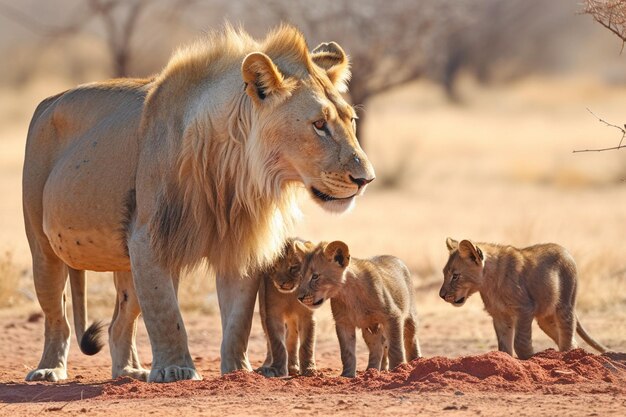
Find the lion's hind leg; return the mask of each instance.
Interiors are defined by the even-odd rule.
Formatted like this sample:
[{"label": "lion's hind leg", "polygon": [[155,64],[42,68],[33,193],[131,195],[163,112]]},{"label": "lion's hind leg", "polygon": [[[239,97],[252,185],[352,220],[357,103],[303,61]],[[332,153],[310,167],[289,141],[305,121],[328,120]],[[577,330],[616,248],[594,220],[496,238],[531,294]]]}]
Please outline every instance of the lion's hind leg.
[{"label": "lion's hind leg", "polygon": [[112,377],[117,378],[123,376],[127,376],[144,381],[146,381],[149,373],[150,372],[142,367],[138,357],[136,345],[136,334],[137,320],[140,313],[140,308],[135,291],[131,272],[114,272],[114,278],[117,294],[117,298],[113,318],[109,330],[109,342],[112,361]]},{"label": "lion's hind leg", "polygon": [[36,369],[30,371],[26,377],[26,381],[50,381],[54,382],[67,379],[67,360],[69,349],[70,329],[66,314],[66,302],[64,293],[68,272],[66,265],[53,253],[47,242],[40,244],[31,242],[31,249],[33,253],[33,269],[34,283],[37,297],[44,314],[45,335],[44,348],[40,362]]}]

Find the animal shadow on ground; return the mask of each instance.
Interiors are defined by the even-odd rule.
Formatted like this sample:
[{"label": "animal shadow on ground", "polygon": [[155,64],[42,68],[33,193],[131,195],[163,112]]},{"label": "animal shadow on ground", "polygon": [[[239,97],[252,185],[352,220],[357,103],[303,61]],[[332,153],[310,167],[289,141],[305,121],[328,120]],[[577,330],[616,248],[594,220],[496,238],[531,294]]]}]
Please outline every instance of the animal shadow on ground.
[{"label": "animal shadow on ground", "polygon": [[104,384],[114,384],[118,381],[113,381],[104,383],[91,383],[86,384],[78,382],[60,383],[20,383],[0,383],[0,403],[11,404],[9,403],[57,402],[78,400],[96,397],[101,395],[104,388]]}]

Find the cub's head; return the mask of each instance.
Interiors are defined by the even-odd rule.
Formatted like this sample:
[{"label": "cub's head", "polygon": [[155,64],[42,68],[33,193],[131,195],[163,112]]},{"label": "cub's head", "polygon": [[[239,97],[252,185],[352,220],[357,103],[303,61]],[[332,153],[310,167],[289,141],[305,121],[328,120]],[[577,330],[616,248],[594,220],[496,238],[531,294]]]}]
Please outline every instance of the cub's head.
[{"label": "cub's head", "polygon": [[267,268],[266,273],[269,277],[271,281],[278,291],[284,293],[291,293],[298,287],[301,277],[301,270],[302,260],[295,254],[294,244],[297,242],[307,248],[312,248],[314,245],[310,242],[298,239],[288,238],[283,247],[281,254],[271,266]]},{"label": "cub's head", "polygon": [[323,242],[312,248],[306,248],[303,244],[297,243],[294,245],[296,249],[296,254],[303,260],[302,271],[302,278],[299,286],[297,295],[300,302],[310,309],[314,309],[319,307],[328,299],[336,295],[345,281],[345,273],[350,261],[350,253],[347,245],[340,241],[336,241],[329,243]]},{"label": "cub's head", "polygon": [[480,289],[483,279],[484,260],[485,258],[481,249],[473,243],[468,240],[463,240],[460,242],[447,237],[446,244],[449,251],[449,258],[447,263],[443,270],[444,281],[439,293],[441,298],[455,306],[460,307],[465,303],[468,297]]},{"label": "cub's head", "polygon": [[363,193],[365,188],[375,177],[374,169],[358,143],[356,132],[356,114],[354,108],[345,101],[340,93],[346,91],[346,83],[350,76],[348,56],[336,42],[323,43],[310,52],[301,34],[295,28],[283,27],[271,34],[262,45],[262,52],[253,52],[246,56],[242,64],[242,73],[247,95],[251,98],[253,109],[251,124],[252,134],[257,137],[265,151],[266,158],[258,162],[260,170],[267,169],[277,174],[284,181],[303,183],[313,199],[325,209],[335,212],[344,212],[353,206],[355,197]]}]

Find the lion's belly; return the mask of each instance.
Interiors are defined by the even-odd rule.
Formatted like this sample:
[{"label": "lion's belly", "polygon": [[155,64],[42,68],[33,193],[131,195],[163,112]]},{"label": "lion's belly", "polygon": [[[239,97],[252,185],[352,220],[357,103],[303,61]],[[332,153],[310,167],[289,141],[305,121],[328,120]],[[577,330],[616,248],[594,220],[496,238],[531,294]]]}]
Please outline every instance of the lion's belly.
[{"label": "lion's belly", "polygon": [[56,162],[44,188],[43,199],[43,229],[55,253],[69,266],[76,269],[104,271],[130,270],[130,261],[127,253],[124,223],[127,217],[127,199],[134,194],[134,181],[137,156],[115,150],[129,148],[110,144],[99,153],[88,148],[94,143],[90,140],[80,140]]}]

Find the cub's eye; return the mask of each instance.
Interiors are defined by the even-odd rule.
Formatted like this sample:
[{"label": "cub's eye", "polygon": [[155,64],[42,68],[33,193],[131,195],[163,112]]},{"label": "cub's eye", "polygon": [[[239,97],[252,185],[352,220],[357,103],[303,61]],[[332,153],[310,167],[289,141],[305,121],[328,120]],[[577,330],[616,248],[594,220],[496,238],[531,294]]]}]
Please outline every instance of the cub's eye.
[{"label": "cub's eye", "polygon": [[318,130],[324,130],[326,127],[327,123],[325,119],[321,119],[319,120],[318,120],[313,123],[314,127]]},{"label": "cub's eye", "polygon": [[452,281],[454,281],[458,280],[461,274],[459,273],[453,273],[452,277]]},{"label": "cub's eye", "polygon": [[313,281],[318,279],[319,278],[319,274],[316,273],[312,274],[311,279],[312,281],[313,279]]},{"label": "cub's eye", "polygon": [[292,265],[289,269],[289,273],[292,275],[297,275],[299,273],[300,269],[300,265]]}]

